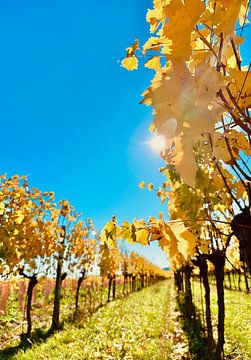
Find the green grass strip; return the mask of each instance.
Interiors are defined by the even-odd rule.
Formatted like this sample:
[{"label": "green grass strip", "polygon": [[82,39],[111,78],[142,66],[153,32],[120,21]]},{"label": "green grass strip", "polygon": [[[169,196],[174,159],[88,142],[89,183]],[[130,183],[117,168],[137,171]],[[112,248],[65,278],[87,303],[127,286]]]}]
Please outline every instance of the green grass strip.
[{"label": "green grass strip", "polygon": [[[225,346],[225,355],[234,358],[240,356],[241,360],[251,360],[251,295],[241,292],[225,289],[225,337],[226,341]],[[211,306],[214,329],[214,337],[217,341],[217,296],[216,287],[211,285]],[[200,311],[202,310],[201,299],[200,284],[194,281],[193,285],[195,302],[196,306]],[[202,295],[204,299],[204,291]],[[204,313],[205,311],[205,304],[204,306]]]},{"label": "green grass strip", "polygon": [[166,329],[166,322],[168,310],[170,293],[170,281],[166,281],[154,285],[139,292],[131,294],[127,299],[117,300],[108,304],[96,312],[87,323],[81,324],[81,328],[77,328],[74,324],[66,324],[64,330],[50,337],[45,343],[37,344],[25,351],[21,350],[13,356],[8,357],[5,351],[5,359],[27,360],[78,359],[123,359],[127,360],[132,359],[154,359],[158,360],[171,359],[171,343],[164,336]]}]

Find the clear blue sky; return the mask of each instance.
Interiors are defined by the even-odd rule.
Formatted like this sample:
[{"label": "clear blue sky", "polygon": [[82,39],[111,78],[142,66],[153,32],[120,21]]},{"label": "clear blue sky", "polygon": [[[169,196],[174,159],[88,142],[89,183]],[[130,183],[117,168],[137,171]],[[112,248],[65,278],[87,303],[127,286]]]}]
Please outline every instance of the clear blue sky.
[{"label": "clear blue sky", "polygon": [[[151,109],[139,104],[141,92],[147,87],[152,76],[151,71],[144,70],[128,72],[116,61],[125,55],[125,48],[133,42],[136,36],[143,40],[148,36],[148,25],[145,20],[146,9],[152,6],[151,1],[139,0],[97,0],[89,1],[77,0],[9,1],[5,0],[0,2],[0,37],[1,41],[0,74],[1,153],[0,163],[1,173],[28,175],[30,184],[44,190],[54,191],[58,200],[64,198],[69,200],[77,209],[92,219],[97,227],[102,228],[106,221],[114,214],[121,220],[157,215],[161,208],[154,194],[138,189],[138,182],[144,180],[149,181],[158,179],[157,170],[162,164],[157,155],[153,154],[145,143],[149,137],[148,128],[151,121]],[[166,257],[156,246],[150,249],[140,247],[139,251],[161,266],[166,266]]]},{"label": "clear blue sky", "polygon": [[[145,20],[146,9],[152,7],[152,0],[95,0],[91,1],[75,0],[12,1],[2,0],[0,4],[0,37],[1,41],[0,76],[1,157],[0,161],[1,173],[29,175],[30,184],[43,190],[54,191],[58,200],[67,198],[80,211],[92,218],[97,228],[102,228],[106,221],[115,213],[120,220],[153,216],[161,210],[165,212],[165,206],[161,206],[153,194],[138,188],[139,180],[159,182],[158,168],[163,165],[159,158],[145,144],[149,137],[148,128],[152,118],[151,109],[139,104],[141,92],[147,87],[152,76],[152,72],[141,67],[140,71],[128,72],[116,61],[125,55],[125,48],[131,44],[137,36],[143,42],[148,36],[148,25]],[[166,258],[156,245],[150,248],[140,248],[139,251],[161,266],[166,266]],[[250,36],[246,43],[246,55],[250,42]]]}]

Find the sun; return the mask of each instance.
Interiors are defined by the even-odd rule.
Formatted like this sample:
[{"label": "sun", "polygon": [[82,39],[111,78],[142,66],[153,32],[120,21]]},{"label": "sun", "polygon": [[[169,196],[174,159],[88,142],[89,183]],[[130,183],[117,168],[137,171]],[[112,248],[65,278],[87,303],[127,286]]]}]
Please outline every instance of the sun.
[{"label": "sun", "polygon": [[153,151],[160,154],[165,148],[166,146],[166,140],[164,136],[163,135],[153,134],[153,135],[147,143],[148,144],[149,144]]}]

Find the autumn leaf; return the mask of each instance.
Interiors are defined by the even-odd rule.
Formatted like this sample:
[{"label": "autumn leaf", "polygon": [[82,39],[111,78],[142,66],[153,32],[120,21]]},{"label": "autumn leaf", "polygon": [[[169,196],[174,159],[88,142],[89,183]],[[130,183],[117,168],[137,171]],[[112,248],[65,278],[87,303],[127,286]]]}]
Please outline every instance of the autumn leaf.
[{"label": "autumn leaf", "polygon": [[128,70],[134,70],[138,68],[138,58],[137,60],[136,56],[129,56],[122,60],[121,65],[123,67],[127,69]]},{"label": "autumn leaf", "polygon": [[136,53],[134,52],[138,49],[139,45],[139,42],[137,38],[135,41],[136,42],[132,44],[130,48],[129,46],[127,49],[127,57],[131,57]]},{"label": "autumn leaf", "polygon": [[139,188],[144,189],[145,187],[146,186],[144,181],[141,181],[139,184]]},{"label": "autumn leaf", "polygon": [[136,56],[134,55],[139,46],[139,42],[137,38],[135,42],[135,43],[132,44],[132,46],[127,48],[127,54],[126,58],[123,59],[120,65],[128,70],[134,70],[138,68],[138,60]]},{"label": "autumn leaf", "polygon": [[17,210],[16,214],[16,218],[15,221],[17,224],[21,224],[22,223],[24,219],[24,215],[22,211],[23,210]]},{"label": "autumn leaf", "polygon": [[160,49],[161,42],[158,37],[150,37],[143,46],[143,52],[145,53],[149,50],[159,51]]},{"label": "autumn leaf", "polygon": [[0,215],[3,215],[5,211],[5,203],[4,202],[0,202]]},{"label": "autumn leaf", "polygon": [[107,223],[104,228],[102,232],[100,237],[102,242],[107,242],[110,244],[115,242],[118,234],[118,228],[116,224],[112,219],[111,221],[107,222]]},{"label": "autumn leaf", "polygon": [[156,71],[160,70],[161,69],[161,65],[160,58],[159,56],[155,56],[149,59],[145,62],[144,66],[150,69],[152,69]]},{"label": "autumn leaf", "polygon": [[153,189],[153,183],[149,183],[148,186],[147,186],[149,191],[152,191]]}]

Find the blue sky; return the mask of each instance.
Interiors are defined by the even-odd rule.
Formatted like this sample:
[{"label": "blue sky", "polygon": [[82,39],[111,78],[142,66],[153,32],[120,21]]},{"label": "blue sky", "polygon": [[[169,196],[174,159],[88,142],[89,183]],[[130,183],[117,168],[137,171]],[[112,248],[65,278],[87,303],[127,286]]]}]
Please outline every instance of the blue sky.
[{"label": "blue sky", "polygon": [[[0,31],[1,45],[0,68],[0,113],[2,128],[0,164],[2,173],[28,175],[31,185],[43,190],[54,191],[58,200],[67,198],[79,211],[92,218],[96,226],[100,229],[114,213],[120,220],[153,216],[161,210],[165,212],[165,206],[161,206],[153,194],[139,189],[138,184],[140,180],[159,182],[161,178],[157,170],[163,163],[149,148],[145,143],[149,139],[148,127],[152,118],[151,109],[139,104],[141,92],[148,86],[153,73],[141,67],[139,71],[128,72],[119,65],[118,60],[125,54],[125,50],[138,36],[142,43],[149,36],[148,25],[145,20],[146,9],[152,7],[152,0],[95,0],[91,1],[75,0],[12,1],[2,0],[0,4]],[[139,248],[139,252],[161,266],[166,266],[166,256],[155,246],[148,248]],[[244,57],[249,58],[250,30],[244,51]]]},{"label": "blue sky", "polygon": [[[151,121],[151,109],[139,104],[141,94],[148,85],[153,72],[142,69],[136,72],[128,72],[117,62],[125,53],[125,48],[131,44],[137,35],[142,41],[148,37],[148,25],[145,20],[146,9],[152,6],[151,1],[135,0],[108,1],[95,0],[91,2],[77,0],[12,1],[5,1],[0,2],[0,30],[1,46],[0,69],[0,96],[1,102],[0,113],[2,128],[1,144],[2,148],[0,161],[1,173],[28,175],[31,185],[43,190],[54,191],[58,200],[67,198],[80,211],[92,218],[96,226],[101,228],[115,213],[120,220],[145,217],[157,214],[161,207],[154,194],[138,189],[138,181],[159,181],[158,172],[161,162],[145,143],[149,139],[148,127]],[[166,266],[166,258],[156,245],[148,249],[140,247],[139,251],[161,266]]]}]

